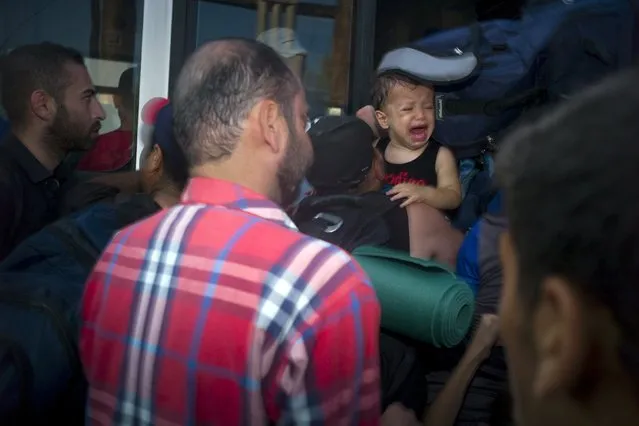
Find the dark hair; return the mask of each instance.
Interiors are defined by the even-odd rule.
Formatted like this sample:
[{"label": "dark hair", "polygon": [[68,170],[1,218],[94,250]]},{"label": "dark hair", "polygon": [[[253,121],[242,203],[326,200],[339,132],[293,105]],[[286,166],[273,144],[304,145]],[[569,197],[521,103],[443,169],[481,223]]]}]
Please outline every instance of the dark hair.
[{"label": "dark hair", "polygon": [[162,150],[163,166],[163,172],[165,177],[180,190],[183,190],[186,185],[189,178],[189,169],[184,155],[174,136],[173,116],[173,109],[171,104],[167,104],[158,112],[155,121],[155,126],[149,141],[152,149],[156,145]]},{"label": "dark hair", "polygon": [[155,142],[151,142],[151,148],[157,145],[162,150],[163,167],[162,171],[165,179],[172,184],[179,190],[183,190],[187,185],[189,178],[189,170],[184,156],[180,148],[171,146],[161,145]]},{"label": "dark hair", "polygon": [[607,307],[616,319],[625,337],[621,356],[638,378],[639,317],[636,312],[639,301],[639,204],[639,121],[636,116],[639,109],[639,70],[630,70],[608,80],[568,102],[544,117],[521,127],[508,137],[497,162],[498,181],[504,189],[510,232],[518,258],[520,278],[519,294],[528,307],[537,302],[540,281],[550,275],[561,276],[579,288],[580,292]]},{"label": "dark hair", "polygon": [[163,172],[168,180],[173,184],[174,184],[177,189],[182,190],[186,187],[189,177],[189,170],[184,155],[179,147],[175,147],[175,149],[168,148],[164,146],[158,145],[164,154],[162,155],[163,161]]},{"label": "dark hair", "polygon": [[134,80],[136,69],[133,67],[131,67],[122,72],[119,79],[117,90],[117,94],[121,97],[124,107],[131,112],[133,111],[135,107],[134,103],[135,99]]},{"label": "dark hair", "polygon": [[0,71],[0,93],[2,93],[2,104],[9,120],[15,125],[23,125],[25,120],[31,94],[36,90],[43,90],[59,102],[62,98],[64,90],[70,83],[65,66],[70,63],[84,65],[83,57],[78,51],[56,44],[45,42],[37,44],[26,45],[16,48],[3,58]]},{"label": "dark hair", "polygon": [[174,122],[176,137],[184,152],[191,167],[232,154],[242,130],[242,123],[248,116],[252,107],[261,99],[272,99],[280,105],[288,119],[292,116],[292,104],[301,87],[298,79],[275,51],[266,45],[256,41],[247,39],[224,39],[204,45],[189,58],[180,74],[172,100],[174,108]]},{"label": "dark hair", "polygon": [[372,105],[376,110],[380,110],[384,105],[387,100],[391,90],[398,85],[411,86],[422,86],[424,84],[401,73],[385,73],[376,77],[373,84],[372,95]]}]

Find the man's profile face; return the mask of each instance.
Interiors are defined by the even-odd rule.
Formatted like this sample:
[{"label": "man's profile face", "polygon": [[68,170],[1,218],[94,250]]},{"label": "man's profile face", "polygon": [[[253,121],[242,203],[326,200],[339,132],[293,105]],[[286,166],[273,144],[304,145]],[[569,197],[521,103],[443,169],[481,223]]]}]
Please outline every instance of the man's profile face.
[{"label": "man's profile face", "polygon": [[63,143],[65,150],[86,150],[92,146],[92,142],[99,134],[101,123],[105,116],[104,111],[96,97],[96,91],[86,68],[81,64],[70,63],[65,66],[69,83],[57,103],[57,111],[53,122],[50,127],[50,133]]}]

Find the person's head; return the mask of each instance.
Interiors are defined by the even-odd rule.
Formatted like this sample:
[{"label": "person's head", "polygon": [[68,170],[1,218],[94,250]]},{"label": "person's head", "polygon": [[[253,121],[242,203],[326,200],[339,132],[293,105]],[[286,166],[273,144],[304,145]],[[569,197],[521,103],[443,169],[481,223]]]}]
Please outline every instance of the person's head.
[{"label": "person's head", "polygon": [[307,179],[318,195],[347,194],[351,193],[356,194],[380,190],[384,176],[384,162],[380,153],[374,147],[375,135],[369,125],[358,117],[335,116],[327,116],[319,119],[313,123],[308,131],[312,143],[314,154],[314,161],[307,173]]},{"label": "person's head", "polygon": [[120,76],[116,92],[113,97],[114,106],[120,113],[128,116],[132,116],[135,110],[134,99],[134,76],[135,68],[127,68]]},{"label": "person's head", "polygon": [[174,136],[173,121],[173,110],[171,104],[165,99],[155,98],[147,103],[143,109],[142,114],[145,125],[153,126],[152,130],[149,135],[145,138],[143,150],[141,156],[141,173],[142,187],[145,193],[151,193],[168,190],[182,192],[189,178],[188,166],[184,155]]},{"label": "person's head", "polygon": [[305,173],[312,160],[312,150],[305,128],[307,120],[307,105],[301,83],[274,50],[263,44],[249,39],[227,39],[209,43],[199,48],[187,61],[180,74],[173,97],[174,123],[177,140],[183,148],[193,176],[217,177],[233,181],[256,191],[286,207],[295,200]]},{"label": "person's head", "polygon": [[521,127],[505,141],[497,162],[497,177],[503,190],[509,226],[501,241],[504,281],[501,305],[502,335],[507,351],[515,408],[520,425],[529,425],[635,424],[639,398],[639,234],[639,145],[639,121],[636,113],[639,109],[639,72],[632,70],[609,80],[573,99],[548,115]]},{"label": "person's head", "polygon": [[427,143],[433,132],[435,124],[434,105],[434,89],[404,75],[389,73],[378,76],[374,82],[372,99],[376,114],[377,121],[382,129],[388,130],[391,140],[409,149],[416,150],[422,148]]},{"label": "person's head", "polygon": [[92,140],[98,136],[101,122],[104,118],[104,112],[96,97],[96,92],[84,63],[82,55],[72,49],[49,42],[18,47],[3,58],[0,72],[2,103],[13,129],[19,132],[29,132],[42,136],[42,140],[57,144],[56,148],[65,151],[89,149],[92,145]]}]

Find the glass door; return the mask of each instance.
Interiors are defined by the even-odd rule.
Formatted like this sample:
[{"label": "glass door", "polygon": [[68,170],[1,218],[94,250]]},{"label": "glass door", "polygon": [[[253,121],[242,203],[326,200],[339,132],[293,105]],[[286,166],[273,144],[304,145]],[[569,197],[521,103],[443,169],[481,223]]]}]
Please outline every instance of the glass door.
[{"label": "glass door", "polygon": [[[342,113],[349,103],[349,89],[351,62],[351,44],[354,0],[307,0],[303,1],[291,0],[286,1],[258,0],[197,0],[194,13],[195,23],[190,29],[185,27],[184,31],[195,31],[193,48],[207,42],[226,37],[240,37],[257,39],[268,44],[278,52],[301,78],[306,89],[311,117],[332,113]],[[173,66],[181,67],[182,62],[174,61]]]}]

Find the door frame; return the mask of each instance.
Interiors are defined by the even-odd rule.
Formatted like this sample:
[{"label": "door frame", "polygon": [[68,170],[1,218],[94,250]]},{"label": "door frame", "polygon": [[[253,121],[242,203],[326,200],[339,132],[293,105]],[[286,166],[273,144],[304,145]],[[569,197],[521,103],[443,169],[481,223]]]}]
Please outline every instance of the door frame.
[{"label": "door frame", "polygon": [[137,147],[136,152],[136,169],[139,169],[144,142],[143,138],[144,132],[139,130],[144,127],[142,110],[145,104],[154,97],[168,97],[171,50],[172,24],[173,18],[172,14],[174,3],[181,3],[182,0],[145,0],[143,10],[139,89]]}]

